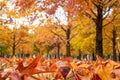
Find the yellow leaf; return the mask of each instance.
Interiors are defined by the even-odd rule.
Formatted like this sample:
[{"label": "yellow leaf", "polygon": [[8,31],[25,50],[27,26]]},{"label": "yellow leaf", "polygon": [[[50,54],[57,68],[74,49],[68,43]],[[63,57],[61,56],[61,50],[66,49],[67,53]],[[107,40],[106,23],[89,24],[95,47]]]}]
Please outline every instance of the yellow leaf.
[{"label": "yellow leaf", "polygon": [[87,64],[83,64],[79,65],[79,68],[87,68],[91,65]]},{"label": "yellow leaf", "polygon": [[73,62],[71,62],[71,65],[73,69],[77,69],[79,67]]},{"label": "yellow leaf", "polygon": [[13,56],[11,60],[13,63],[15,62],[17,58],[14,56]]},{"label": "yellow leaf", "polygon": [[103,66],[105,65],[100,65],[98,70],[97,73],[102,80],[108,80],[110,76],[112,70],[112,66],[109,65],[111,64],[106,64],[108,65]]}]

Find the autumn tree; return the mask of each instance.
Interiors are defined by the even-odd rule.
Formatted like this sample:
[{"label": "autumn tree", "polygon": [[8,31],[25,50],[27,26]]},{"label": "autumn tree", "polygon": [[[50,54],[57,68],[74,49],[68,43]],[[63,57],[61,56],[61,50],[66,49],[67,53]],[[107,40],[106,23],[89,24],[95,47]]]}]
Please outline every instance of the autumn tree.
[{"label": "autumn tree", "polygon": [[[20,29],[16,30],[14,29],[12,33],[14,35],[10,36],[12,37],[12,49],[13,53],[12,51],[13,54],[11,55],[15,55],[15,51],[18,46],[19,48],[19,45],[26,43],[27,43],[31,40],[29,40],[28,27],[22,26],[21,25]],[[26,50],[27,50],[27,49],[26,48]]]},{"label": "autumn tree", "polygon": [[7,41],[6,40],[7,36],[8,37],[7,33],[8,35],[8,30],[7,32],[8,28],[7,26],[0,26],[0,56],[4,57],[5,54],[9,55],[9,50],[10,46],[9,46]]},{"label": "autumn tree", "polygon": [[48,55],[52,53],[52,51],[55,46],[54,47],[55,40],[55,36],[54,38],[53,33],[52,35],[47,27],[41,27],[39,26],[35,28],[34,31],[34,48],[35,54],[37,51],[37,54],[40,50],[41,48],[43,51],[43,53]]},{"label": "autumn tree", "polygon": [[[80,0],[64,0],[66,1],[62,0],[61,1],[55,0],[47,0],[45,1],[36,1],[36,5],[38,5],[38,8],[34,8],[37,10],[41,11],[41,10],[46,12],[48,15],[47,16],[48,18],[50,14],[51,15],[55,14],[56,10],[60,7],[62,7],[64,9],[65,13],[64,14],[66,15],[67,19],[67,23],[68,23],[65,28],[63,26],[62,28],[65,33],[66,37],[66,52],[67,56],[70,56],[70,38],[71,30],[72,24],[71,26],[72,17],[74,17],[74,15],[78,15],[76,13],[77,9],[79,9],[80,4],[79,6]],[[17,0],[17,2],[21,5],[17,5],[21,7],[21,10],[24,5],[21,3],[25,2],[23,3],[28,3],[32,1],[27,2],[25,1]],[[44,5],[42,6],[38,4],[40,4]],[[28,4],[25,4],[26,7]],[[25,8],[28,9],[28,8],[29,7]]]},{"label": "autumn tree", "polygon": [[[116,4],[117,0],[110,0],[112,1],[106,0],[85,0],[85,3],[84,1],[76,0],[62,0],[60,1],[56,0],[58,1],[54,0],[49,0],[45,1],[36,1],[37,4],[41,4],[39,3],[43,4],[43,6],[39,6],[40,10],[44,10],[45,11],[50,15],[54,14],[55,13],[57,8],[59,7],[63,7],[66,13],[67,19],[68,24],[66,30],[66,40],[67,38],[66,42],[67,40],[66,45],[66,50],[67,56],[70,56],[70,40],[69,42],[70,37],[71,29],[70,30],[71,24],[70,22],[73,20],[71,18],[76,14],[76,10],[78,13],[78,11],[82,11],[82,9],[84,13],[85,11],[86,16],[87,16],[92,19],[96,26],[96,52],[99,56],[103,57],[103,45],[102,47],[103,42],[102,31],[103,26],[106,26],[109,22],[105,24],[103,24],[104,20],[105,20],[109,17],[107,16],[110,16],[110,13],[114,5]],[[23,3],[23,1],[19,0],[18,1],[18,2]],[[26,2],[24,0],[24,3],[28,3],[32,1]],[[21,10],[23,5],[24,6],[23,4],[19,5],[21,6]],[[29,4],[25,4],[26,7]],[[112,21],[111,19],[110,23]],[[64,27],[63,29],[65,30]],[[82,5],[83,4],[85,5]]]},{"label": "autumn tree", "polygon": [[[111,24],[108,24],[110,25],[105,28],[104,29],[104,36],[108,38],[108,41],[112,41],[110,42],[112,47],[111,51],[112,49],[113,56],[113,60],[116,61],[117,61],[117,53],[119,53],[117,48],[118,44],[116,43],[118,43],[117,39],[119,38],[119,29],[120,31],[119,24],[120,26],[119,21],[119,16],[120,14],[118,14],[115,19]],[[112,42],[113,43],[111,43],[111,42]]]},{"label": "autumn tree", "polygon": [[[96,52],[99,56],[103,57],[103,27],[106,26],[112,22],[115,18],[117,14],[112,14],[115,10],[114,6],[115,7],[119,1],[117,0],[83,0],[85,1],[81,0],[44,0],[46,1],[42,0],[41,1],[37,0],[32,0],[26,1],[20,0],[16,0],[15,3],[16,4],[14,10],[9,12],[10,16],[9,16],[11,20],[11,15],[15,15],[17,16],[12,16],[12,18],[15,17],[27,17],[30,23],[37,20],[38,16],[36,18],[37,13],[38,13],[42,11],[46,12],[46,18],[48,18],[52,16],[50,15],[54,16],[54,15],[59,8],[62,8],[64,12],[64,14],[67,20],[67,24],[61,26],[61,20],[60,22],[58,17],[57,21],[58,25],[65,34],[66,38],[65,36],[66,52],[67,56],[69,56],[71,55],[70,51],[71,47],[71,41],[70,43],[71,38],[74,38],[70,35],[73,33],[72,30],[75,25],[71,23],[75,20],[77,20],[77,16],[80,21],[79,15],[83,15],[84,14],[91,19],[95,24],[96,28]],[[52,33],[53,33],[58,36],[58,34],[57,34],[52,31]],[[84,13],[83,14],[79,14],[82,13]],[[41,20],[40,23],[42,23]],[[16,11],[15,13],[13,12]],[[113,15],[112,17],[110,16]],[[14,4],[14,1],[13,2]],[[32,14],[34,15],[31,15]]]},{"label": "autumn tree", "polygon": [[11,47],[12,52],[12,56],[14,56],[16,52],[16,49],[20,44],[25,43],[29,40],[27,39],[28,35],[28,28],[26,27],[22,27],[18,29],[19,28],[14,27],[13,29],[9,29],[9,28],[4,32],[7,32],[6,36],[4,36],[5,40],[8,44],[6,44],[10,46],[8,47]]},{"label": "autumn tree", "polygon": [[[83,53],[88,54],[92,56],[92,58],[94,58],[95,51],[95,31],[94,26],[95,26],[93,22],[85,16],[81,16],[81,21],[80,19],[77,23],[81,24],[80,25],[80,27],[76,28],[76,30],[75,31],[80,33],[78,34],[71,40],[71,44],[73,48],[77,51],[78,55],[77,53],[79,59],[82,57],[79,57],[85,54]],[[94,59],[92,59],[94,60],[96,59]]]},{"label": "autumn tree", "polygon": [[[54,26],[57,27],[62,30],[65,36],[66,37],[61,37],[61,34],[55,33],[57,32],[52,31],[50,31],[61,39],[64,40],[64,41],[66,45],[65,44],[66,48],[66,54],[67,56],[71,56],[71,51],[70,53],[71,49],[71,43],[70,42],[72,38],[76,35],[76,33],[72,33],[75,28],[79,26],[78,24],[76,25],[77,24],[72,24],[72,21],[77,21],[77,18],[75,17],[79,17],[77,15],[77,9],[79,6],[80,5],[77,6],[78,3],[79,5],[79,0],[78,2],[75,0],[70,0],[66,1],[57,1],[57,3],[55,3],[55,4],[52,8],[47,10],[47,13],[50,14],[50,15],[55,13],[56,11],[56,9],[62,8],[64,11],[64,13],[63,13],[65,16],[67,20],[67,24],[63,25],[61,23],[60,18],[56,17],[55,18],[57,19],[58,25]],[[54,4],[54,1],[53,2]],[[75,15],[77,16],[74,16]]]},{"label": "autumn tree", "polygon": [[87,3],[85,4],[90,5],[91,3],[91,7],[90,10],[85,12],[86,13],[86,17],[87,16],[91,19],[92,19],[96,26],[96,52],[99,56],[103,57],[103,36],[102,31],[103,33],[103,27],[106,26],[112,22],[116,16],[115,14],[114,16],[109,22],[105,23],[104,22],[110,15],[111,17],[111,13],[113,9],[114,10],[113,8],[116,4],[118,1],[119,0],[90,0],[85,2]]},{"label": "autumn tree", "polygon": [[[120,18],[119,19],[120,13],[119,9],[120,9],[118,6],[120,5],[120,3],[118,3],[117,7],[113,8],[115,9],[115,13],[114,11],[113,15],[117,13],[119,15],[117,15],[112,23],[112,28],[113,26],[112,30],[112,34],[113,38],[112,37],[113,49],[113,60],[116,61],[117,61],[117,39],[119,36],[119,30],[120,32],[119,24],[120,26],[119,22]],[[116,11],[117,10],[119,11]],[[119,52],[118,51],[118,53],[119,53]]]}]

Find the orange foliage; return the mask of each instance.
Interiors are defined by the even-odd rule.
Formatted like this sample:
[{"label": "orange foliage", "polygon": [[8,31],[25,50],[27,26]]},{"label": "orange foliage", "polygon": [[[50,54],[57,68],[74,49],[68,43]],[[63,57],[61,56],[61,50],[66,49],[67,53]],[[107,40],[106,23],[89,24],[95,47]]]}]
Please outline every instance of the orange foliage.
[{"label": "orange foliage", "polygon": [[28,8],[33,4],[35,0],[17,0],[16,5],[16,6],[20,6],[22,10],[23,9],[26,10]]},{"label": "orange foliage", "polygon": [[[63,80],[67,79],[78,80],[119,80],[120,78],[120,64],[115,62],[111,60],[106,60],[108,61],[103,60],[99,57],[98,56],[96,61],[84,61],[74,60],[70,58],[55,59],[51,60],[46,60],[39,55],[34,59],[28,58],[27,60],[30,60],[31,63],[26,66],[26,67],[22,64],[27,61],[24,59],[20,59],[14,58],[18,62],[17,65],[18,67],[14,70],[14,68],[12,68],[13,71],[11,71],[9,66],[7,66],[8,70],[9,71],[3,70],[0,71],[0,76],[1,80],[4,79],[10,78],[12,80],[20,80],[22,79],[27,80],[31,78],[33,78],[37,80],[42,80],[40,79],[48,80],[48,75],[49,73],[49,78],[51,74],[51,78],[55,79],[59,79]],[[6,59],[3,59],[3,63],[6,63]],[[7,60],[7,64],[8,63],[11,61]],[[38,76],[34,74],[38,74],[40,76]],[[4,74],[6,75],[2,76],[4,72]],[[2,68],[5,69],[7,68]],[[45,75],[42,75],[43,74]]]}]

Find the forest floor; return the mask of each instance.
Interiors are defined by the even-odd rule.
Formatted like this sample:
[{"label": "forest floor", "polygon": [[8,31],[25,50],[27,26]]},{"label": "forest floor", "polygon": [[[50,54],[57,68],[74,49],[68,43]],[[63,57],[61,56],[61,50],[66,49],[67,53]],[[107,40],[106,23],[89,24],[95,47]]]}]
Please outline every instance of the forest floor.
[{"label": "forest floor", "polygon": [[58,59],[53,59],[49,60],[42,57],[40,56],[42,55],[39,55],[35,58],[30,57],[25,59],[19,58],[14,57],[10,59],[6,58],[0,58],[0,80],[120,80],[120,63],[114,61],[109,59],[107,60],[105,60],[97,56],[97,60],[95,61],[90,61],[78,60],[71,58],[73,57],[69,57]]}]

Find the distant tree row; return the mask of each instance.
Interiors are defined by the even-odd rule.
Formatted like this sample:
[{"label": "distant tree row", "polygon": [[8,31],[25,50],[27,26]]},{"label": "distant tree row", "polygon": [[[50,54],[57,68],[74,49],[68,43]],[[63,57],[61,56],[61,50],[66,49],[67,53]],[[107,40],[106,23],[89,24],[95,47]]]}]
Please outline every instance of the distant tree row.
[{"label": "distant tree row", "polygon": [[[96,54],[102,57],[109,55],[113,56],[113,60],[117,61],[117,56],[120,56],[120,23],[119,25],[120,17],[120,4],[119,0],[44,0],[46,1],[32,0],[27,1],[19,0],[14,1],[12,0],[5,0],[0,2],[0,53],[2,54],[9,53],[13,56],[16,54],[39,53],[41,49],[42,49],[44,53],[49,54],[54,54],[58,55],[59,58],[61,53],[62,54],[68,56],[76,55],[77,56],[81,56],[81,54],[91,54],[93,57],[93,61],[95,58]],[[10,7],[7,6],[13,5],[14,3],[14,6]],[[21,19],[22,23],[18,21],[20,21]]]}]

